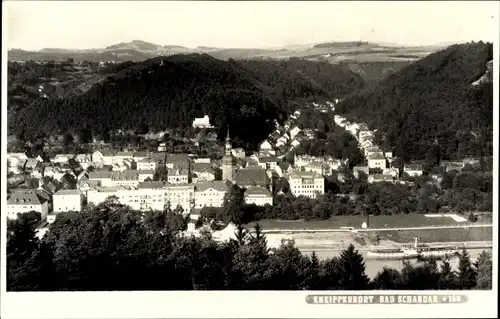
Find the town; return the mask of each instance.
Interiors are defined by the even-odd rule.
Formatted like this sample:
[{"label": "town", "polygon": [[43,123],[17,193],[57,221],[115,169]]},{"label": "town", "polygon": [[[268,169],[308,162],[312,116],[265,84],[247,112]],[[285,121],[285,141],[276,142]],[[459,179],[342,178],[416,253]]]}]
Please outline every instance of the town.
[{"label": "town", "polygon": [[[334,175],[342,182],[344,178],[343,170],[349,169],[349,159],[339,159],[328,156],[319,157],[295,154],[294,150],[303,143],[314,138],[316,129],[296,126],[296,121],[301,115],[301,110],[296,110],[282,126],[275,122],[276,129],[261,144],[258,152],[250,154],[241,148],[233,148],[228,127],[222,159],[198,157],[195,153],[166,153],[166,142],[158,142],[157,149],[146,151],[96,149],[93,153],[79,154],[55,154],[54,158],[29,157],[24,153],[8,153],[9,180],[14,184],[8,191],[7,217],[11,219],[17,218],[18,214],[33,211],[40,212],[43,222],[54,223],[58,213],[69,211],[80,211],[88,205],[97,205],[113,197],[123,204],[140,211],[161,210],[168,206],[177,209],[194,221],[198,219],[202,210],[207,207],[222,208],[225,196],[233,183],[245,190],[245,202],[259,206],[273,205],[274,196],[283,194],[282,190],[276,191],[276,180],[283,178],[287,181],[292,195],[314,198],[325,193],[325,178]],[[388,150],[383,150],[374,143],[374,131],[369,129],[365,123],[350,122],[340,115],[334,115],[335,123],[348,132],[358,141],[358,146],[366,159],[365,165],[354,165],[351,170],[356,179],[364,175],[369,183],[385,182],[406,184],[412,182],[407,177],[419,177],[424,173],[422,163],[405,163],[402,170],[393,164],[397,158]],[[479,165],[479,158],[467,158],[462,161],[441,161],[441,172],[461,169],[467,165]],[[306,109],[321,113],[334,112],[338,99],[321,104],[315,102],[304,105]],[[213,127],[208,116],[194,119],[192,124],[194,129],[209,130]],[[430,183],[440,182],[443,175],[434,170],[430,175]],[[293,154],[291,163],[287,161],[288,154]],[[34,188],[28,187],[33,183],[38,186]]]}]

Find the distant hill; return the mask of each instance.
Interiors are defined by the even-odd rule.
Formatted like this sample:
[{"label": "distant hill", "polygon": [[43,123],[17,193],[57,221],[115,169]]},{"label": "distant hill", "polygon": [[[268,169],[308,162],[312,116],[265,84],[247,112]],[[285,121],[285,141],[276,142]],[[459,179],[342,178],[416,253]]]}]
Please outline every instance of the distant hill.
[{"label": "distant hill", "polygon": [[149,51],[158,50],[163,48],[162,46],[147,42],[139,40],[133,40],[133,41],[126,43],[121,43],[109,46],[104,49],[109,50],[132,50],[145,51]]},{"label": "distant hill", "polygon": [[[295,45],[272,48],[223,48],[204,46],[199,46],[195,48],[189,48],[178,45],[160,45],[140,40],[115,44],[102,48],[79,50],[52,48],[43,49],[38,51],[8,50],[8,60],[15,60],[64,61],[71,58],[77,61],[113,61],[122,62],[130,60],[139,61],[156,57],[180,54],[207,53],[219,59],[259,59],[263,58],[286,59],[293,57],[301,57],[314,60],[321,59],[326,55],[334,55],[327,60],[332,63],[337,63],[344,59],[341,54],[347,54],[349,58],[358,61],[372,61],[415,60],[419,58],[422,52],[435,52],[438,48],[434,47],[428,48],[424,47],[412,48],[401,46],[397,47],[393,45],[387,46],[366,42],[337,42],[302,45]],[[415,56],[415,52],[420,53]]]},{"label": "distant hill", "polygon": [[450,46],[444,50],[434,53],[391,74],[371,88],[366,89],[352,95],[339,104],[337,110],[350,119],[366,122],[371,128],[377,128],[385,134],[381,138],[385,147],[393,149],[396,155],[406,160],[415,159],[424,159],[433,162],[443,159],[454,159],[469,156],[492,155],[493,129],[493,87],[491,81],[483,81],[475,82],[484,76],[493,57],[493,48],[491,43],[478,42]]},{"label": "distant hill", "polygon": [[365,85],[363,79],[347,68],[326,63],[296,59],[289,61],[221,61],[207,54],[192,54],[160,57],[137,63],[129,62],[123,65],[116,65],[104,71],[112,74],[83,94],[62,99],[46,100],[37,100],[13,114],[9,114],[9,134],[13,134],[24,140],[32,140],[38,137],[59,135],[65,132],[81,135],[106,136],[108,132],[119,129],[162,131],[166,129],[189,129],[194,118],[208,113],[220,136],[225,136],[227,126],[231,126],[231,135],[235,137],[235,144],[253,150],[272,131],[274,118],[282,122],[290,112],[294,111],[294,100],[321,97],[344,97]]},{"label": "distant hill", "polygon": [[321,43],[314,45],[314,48],[358,48],[362,46],[378,46],[367,42],[356,41],[354,42],[337,42]]}]

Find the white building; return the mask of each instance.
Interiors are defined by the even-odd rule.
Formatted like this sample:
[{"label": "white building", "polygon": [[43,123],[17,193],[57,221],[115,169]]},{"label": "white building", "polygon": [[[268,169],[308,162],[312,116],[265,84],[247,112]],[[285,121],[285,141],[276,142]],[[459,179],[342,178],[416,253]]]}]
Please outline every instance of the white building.
[{"label": "white building", "polygon": [[275,151],[274,151],[272,146],[266,139],[265,141],[261,143],[259,150],[262,153],[267,153],[273,155],[275,155]]},{"label": "white building", "polygon": [[409,175],[410,176],[422,176],[423,172],[423,166],[420,164],[405,164],[404,167],[403,171]]},{"label": "white building", "polygon": [[71,211],[81,211],[81,202],[82,200],[80,191],[76,190],[58,190],[53,196],[53,210],[55,213]]},{"label": "white building", "polygon": [[212,181],[214,182],[201,183],[195,185],[195,189],[194,198],[195,208],[212,207],[222,207],[225,193],[229,190],[229,183],[221,181]]},{"label": "white building", "polygon": [[48,214],[48,201],[47,201],[36,193],[34,190],[18,190],[8,198],[7,202],[6,211],[8,219],[17,219],[17,215],[29,212],[34,211],[41,213],[42,220],[45,220]]},{"label": "white building", "polygon": [[253,186],[255,187],[250,187],[245,191],[244,196],[245,202],[248,204],[254,204],[258,206],[263,206],[267,204],[272,205],[273,203],[273,199],[271,193],[265,187],[259,186]]},{"label": "white building", "polygon": [[294,127],[290,130],[290,135],[291,139],[294,139],[301,130],[299,127],[296,126]]},{"label": "white building", "polygon": [[93,164],[92,158],[92,154],[77,154],[75,158],[75,159],[80,165],[83,169],[87,169],[89,167]]},{"label": "white building", "polygon": [[195,118],[192,125],[193,125],[193,128],[210,128],[214,127],[210,124],[210,120],[208,115],[203,116],[205,117],[199,118]]},{"label": "white building", "polygon": [[368,178],[368,182],[370,183],[385,182],[389,182],[393,183],[394,181],[394,177],[390,175],[378,174],[373,174],[375,175],[370,175]]},{"label": "white building", "polygon": [[375,168],[379,168],[383,170],[386,168],[386,161],[387,163],[385,156],[379,153],[373,153],[375,154],[371,154],[368,158],[368,167],[372,169]]},{"label": "white building", "polygon": [[7,156],[10,166],[16,166],[20,165],[25,162],[28,158],[26,154],[24,153],[8,153]]},{"label": "white building", "polygon": [[167,178],[169,184],[187,184],[189,179],[189,171],[185,169],[168,169]]},{"label": "white building", "polygon": [[97,205],[103,202],[111,196],[116,196],[121,204],[129,206],[134,210],[144,211],[151,210],[163,210],[165,203],[164,195],[166,190],[160,189],[139,189],[129,188],[122,186],[115,186],[113,187],[97,187],[87,192],[87,196],[88,202]]},{"label": "white building", "polygon": [[137,161],[136,168],[137,166],[137,170],[148,170],[155,171],[157,167],[157,161],[150,159],[144,159]]},{"label": "white building", "polygon": [[184,211],[189,212],[193,208],[195,199],[195,187],[192,183],[188,185],[166,185],[164,189],[165,191],[165,203],[170,205],[171,208],[174,209],[178,206],[182,207]]},{"label": "white building", "polygon": [[288,176],[288,180],[292,194],[297,197],[302,195],[308,197],[315,198],[317,194],[324,194],[324,179],[321,175],[311,172],[293,172]]},{"label": "white building", "polygon": [[64,163],[68,162],[68,160],[73,158],[75,156],[72,154],[57,154],[52,160],[51,158],[51,162],[56,163]]}]

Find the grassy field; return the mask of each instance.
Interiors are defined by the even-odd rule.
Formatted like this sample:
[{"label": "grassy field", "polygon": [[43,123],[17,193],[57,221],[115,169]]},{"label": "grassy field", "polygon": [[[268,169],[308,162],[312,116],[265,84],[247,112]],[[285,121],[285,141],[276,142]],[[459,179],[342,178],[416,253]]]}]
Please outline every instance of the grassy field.
[{"label": "grassy field", "polygon": [[413,237],[418,237],[420,241],[427,242],[454,242],[477,241],[491,241],[493,236],[493,227],[477,227],[479,228],[460,229],[462,228],[441,230],[420,230],[388,231],[378,231],[377,233],[380,238],[389,240],[400,243],[409,243],[414,241]]},{"label": "grassy field", "polygon": [[[327,220],[307,221],[300,220],[294,221],[270,220],[263,220],[259,221],[260,226],[265,230],[278,229],[322,229],[346,227],[353,227],[360,228],[362,223],[366,221],[366,217],[362,216],[335,216]],[[370,216],[369,221],[369,227],[374,228],[414,227],[425,226],[458,225],[465,225],[471,223],[467,222],[459,223],[448,217],[437,217],[429,218],[422,215],[400,215],[396,216]],[[475,224],[482,223],[487,224],[492,222],[491,217],[483,216]],[[255,222],[244,225],[248,228],[254,228]]]}]

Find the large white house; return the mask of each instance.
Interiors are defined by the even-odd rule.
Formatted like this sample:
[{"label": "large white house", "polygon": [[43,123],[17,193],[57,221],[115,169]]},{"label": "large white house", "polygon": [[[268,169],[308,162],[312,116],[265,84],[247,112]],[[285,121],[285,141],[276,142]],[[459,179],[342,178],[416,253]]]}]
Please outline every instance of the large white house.
[{"label": "large white house", "polygon": [[193,128],[210,128],[214,127],[210,124],[210,120],[208,115],[204,115],[204,117],[200,118],[195,118],[192,125],[193,125]]},{"label": "large white house", "polygon": [[315,198],[317,194],[324,194],[324,178],[323,176],[313,172],[293,172],[288,176],[288,180],[292,194],[295,196],[304,196],[312,198]]},{"label": "large white house", "polygon": [[230,183],[228,183],[221,181],[214,181],[210,182],[202,183],[195,185],[195,191],[194,195],[195,199],[195,208],[212,207],[222,207],[225,193],[229,190]]},{"label": "large white house", "polygon": [[249,204],[254,204],[258,206],[263,206],[267,204],[272,205],[273,203],[273,199],[271,193],[265,187],[259,186],[252,186],[245,190],[244,197],[246,203]]},{"label": "large white house", "polygon": [[405,164],[404,167],[404,172],[406,173],[410,176],[422,176],[423,172],[423,166],[420,164]]},{"label": "large white house", "polygon": [[368,158],[368,167],[373,169],[374,168],[379,168],[383,171],[386,167],[387,160],[386,160],[385,156],[379,153],[374,153],[376,154],[371,154]]},{"label": "large white house", "polygon": [[34,190],[16,190],[7,201],[6,211],[8,219],[17,219],[18,215],[32,211],[40,212],[42,220],[46,219],[48,212],[48,201],[43,198],[37,194]]},{"label": "large white house", "polygon": [[53,211],[56,213],[60,212],[73,211],[81,211],[81,192],[78,190],[58,190],[53,196]]}]

